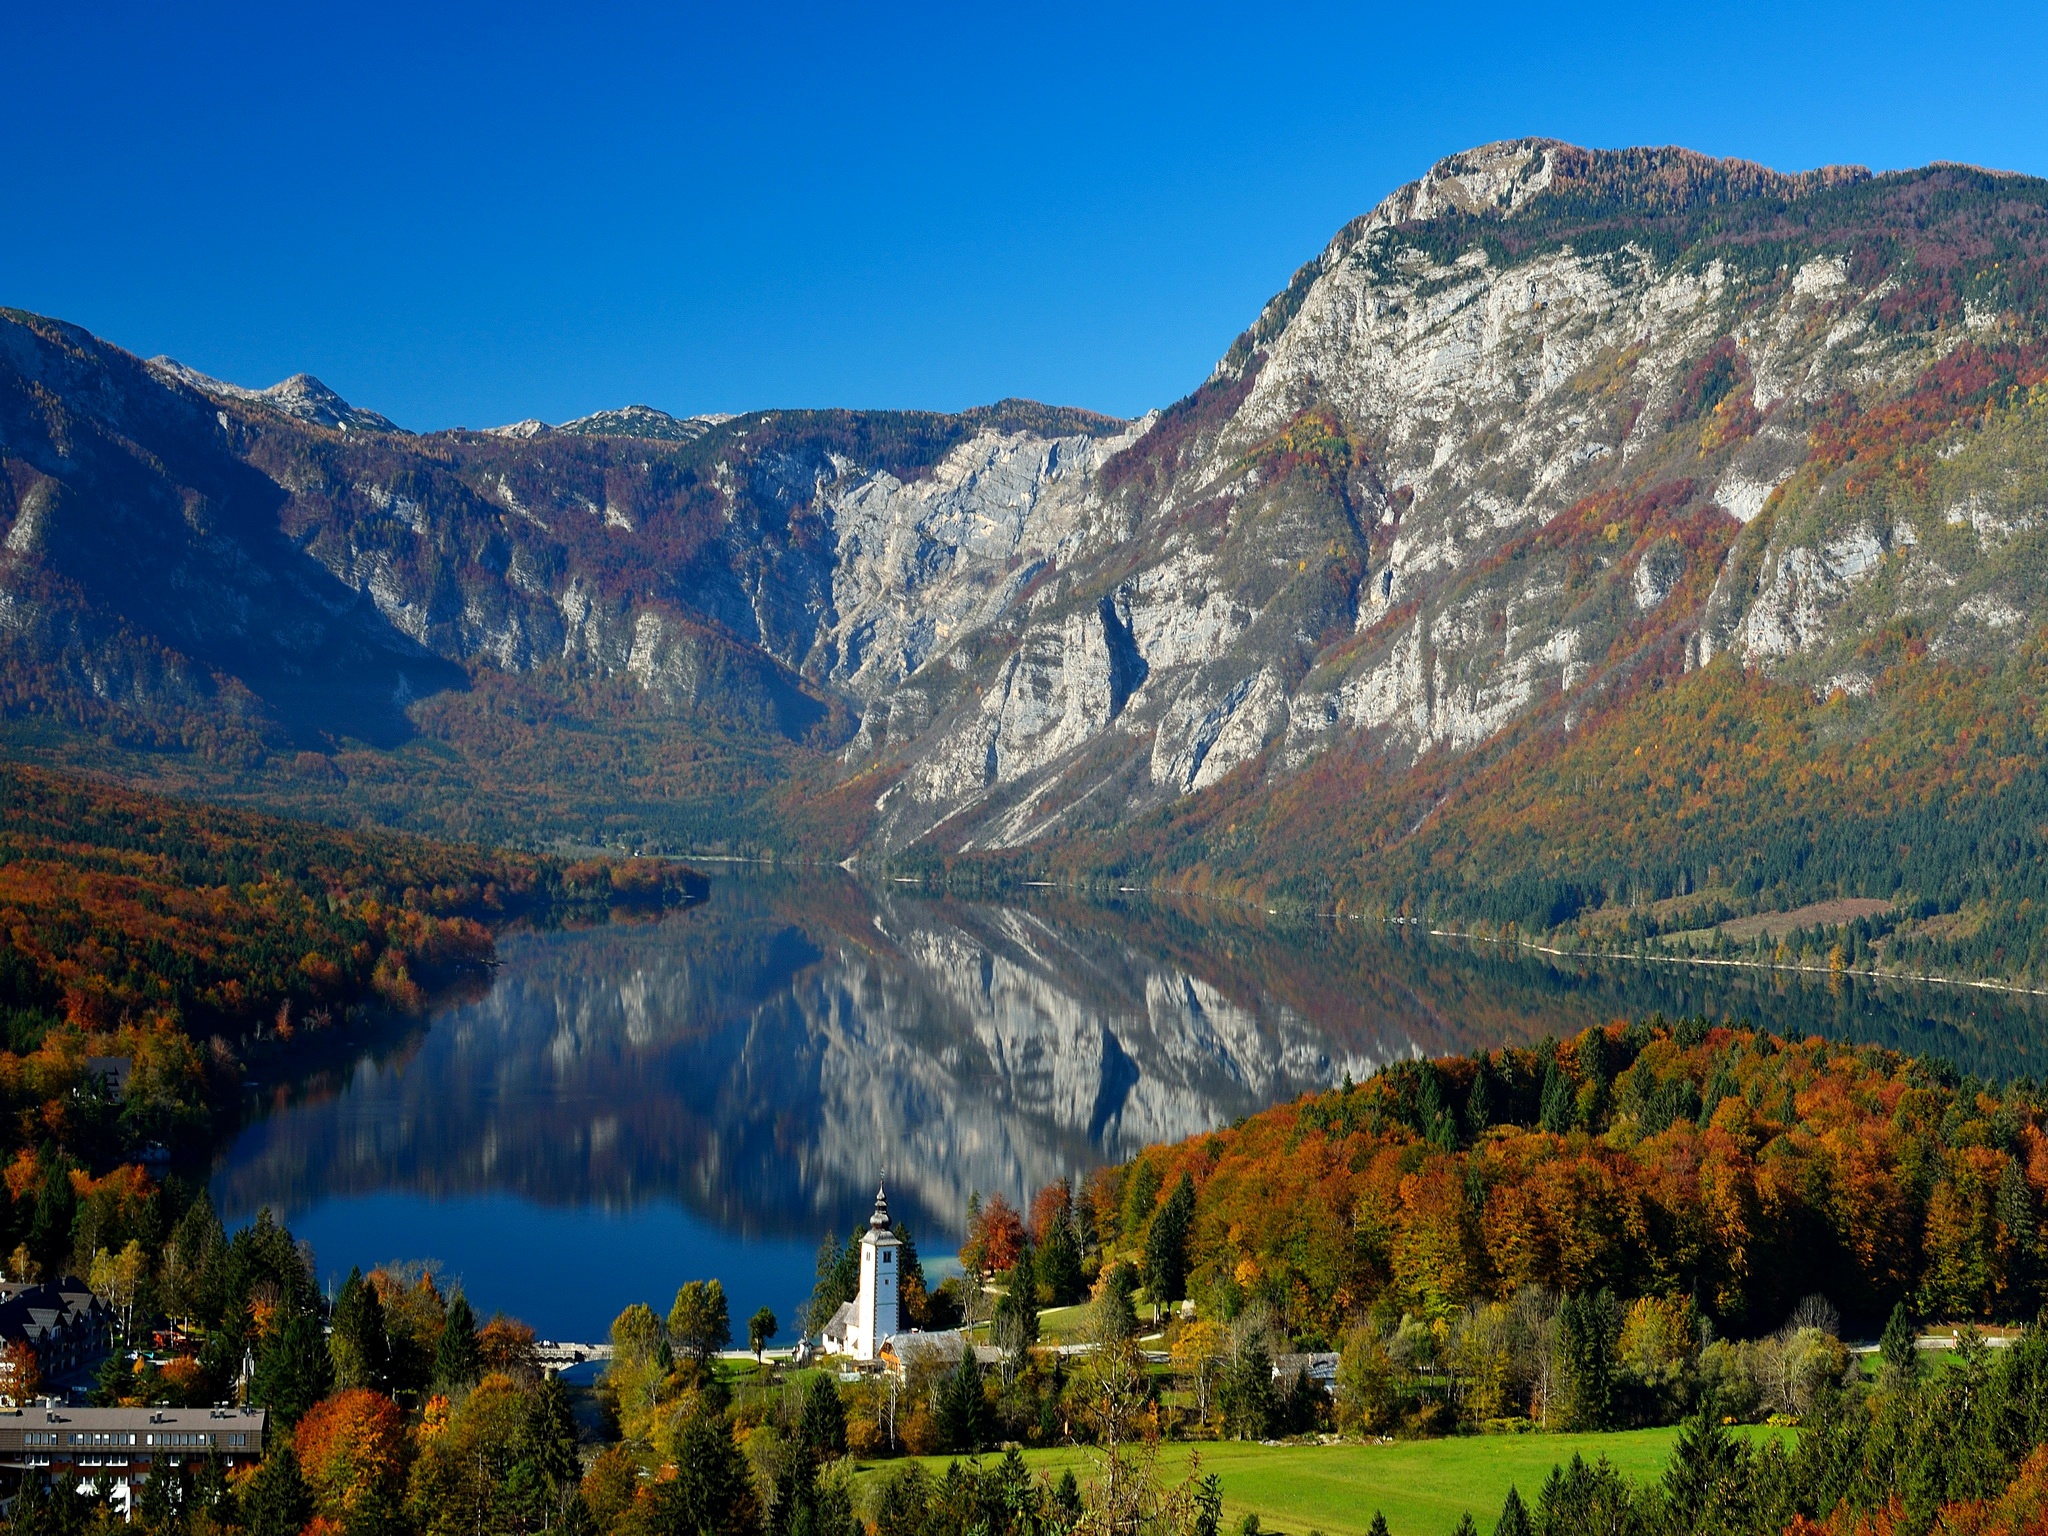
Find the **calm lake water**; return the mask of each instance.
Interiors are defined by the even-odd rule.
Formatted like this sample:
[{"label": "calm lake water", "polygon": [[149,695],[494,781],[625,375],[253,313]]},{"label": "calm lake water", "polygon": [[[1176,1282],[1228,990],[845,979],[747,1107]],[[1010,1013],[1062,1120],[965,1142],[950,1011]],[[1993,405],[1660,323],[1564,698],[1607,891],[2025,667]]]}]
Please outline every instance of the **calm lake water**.
[{"label": "calm lake water", "polygon": [[1248,909],[1139,900],[1108,906],[1061,898],[985,903],[877,891],[838,876],[741,874],[715,880],[709,901],[660,921],[507,937],[490,988],[336,1070],[265,1089],[265,1107],[221,1158],[211,1189],[231,1225],[267,1205],[313,1245],[323,1280],[392,1260],[434,1260],[480,1307],[521,1316],[547,1337],[595,1341],[633,1300],[665,1309],[683,1279],[719,1275],[732,1298],[736,1329],[764,1303],[791,1329],[823,1233],[855,1228],[883,1174],[931,1269],[955,1246],[971,1192],[1001,1190],[1018,1202],[1041,1185],[1401,1059],[1560,1036],[1621,1015],[1701,1013],[1933,1053],[1982,1076],[2048,1075],[2048,1014],[2039,1001],[1974,990],[1678,966],[1564,962],[1365,924],[1281,920]]}]

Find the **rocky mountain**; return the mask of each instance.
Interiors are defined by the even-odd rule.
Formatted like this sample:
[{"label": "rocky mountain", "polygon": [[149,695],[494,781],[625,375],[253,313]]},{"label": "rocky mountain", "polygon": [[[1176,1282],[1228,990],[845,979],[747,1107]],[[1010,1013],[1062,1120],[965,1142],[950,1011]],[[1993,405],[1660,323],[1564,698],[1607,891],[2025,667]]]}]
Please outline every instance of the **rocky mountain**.
[{"label": "rocky mountain", "polygon": [[265,389],[251,389],[217,380],[164,355],[150,360],[148,367],[161,377],[208,395],[266,407],[282,416],[311,425],[341,430],[396,432],[403,430],[377,413],[351,405],[311,374],[300,373]]},{"label": "rocky mountain", "polygon": [[[305,382],[238,391],[24,314],[0,323],[0,632],[10,714],[40,721],[37,751],[191,748],[235,725],[237,792],[416,820],[461,802],[467,828],[767,844],[912,864],[944,861],[1248,888],[1379,911],[1410,903],[1544,928],[1712,892],[1736,903],[1898,893],[1950,913],[2011,894],[2033,844],[1998,855],[1991,886],[1973,876],[2021,814],[2043,754],[2031,728],[2048,487],[2048,182],[1962,167],[1785,174],[1674,149],[1603,151],[1522,139],[1450,157],[1337,232],[1183,401],[1134,423],[1013,401],[961,414],[772,411],[684,421],[638,406],[562,425],[403,436]],[[1892,818],[1942,802],[1961,783],[1980,817],[1961,852]],[[285,745],[328,768],[280,768]]]}]

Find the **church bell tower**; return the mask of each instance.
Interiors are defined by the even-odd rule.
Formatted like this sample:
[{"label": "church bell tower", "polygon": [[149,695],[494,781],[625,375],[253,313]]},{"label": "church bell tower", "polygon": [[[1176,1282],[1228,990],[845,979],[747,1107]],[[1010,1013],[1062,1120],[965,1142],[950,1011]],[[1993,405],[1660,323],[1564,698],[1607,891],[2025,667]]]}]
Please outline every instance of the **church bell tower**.
[{"label": "church bell tower", "polygon": [[898,1332],[898,1291],[901,1243],[891,1232],[885,1189],[878,1187],[875,1205],[861,1243],[859,1290],[850,1341],[853,1357],[863,1361],[874,1361],[881,1345]]}]

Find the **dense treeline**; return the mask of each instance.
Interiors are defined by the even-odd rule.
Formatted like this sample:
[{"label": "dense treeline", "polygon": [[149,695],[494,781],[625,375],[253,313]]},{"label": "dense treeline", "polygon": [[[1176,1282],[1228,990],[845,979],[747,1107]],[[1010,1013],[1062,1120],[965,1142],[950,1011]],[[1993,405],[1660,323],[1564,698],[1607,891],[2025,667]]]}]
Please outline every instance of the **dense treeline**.
[{"label": "dense treeline", "polygon": [[1139,1244],[1181,1178],[1192,1190],[1187,1287],[1225,1314],[1252,1296],[1271,1304],[1294,1332],[1336,1340],[1356,1320],[1444,1319],[1476,1300],[1509,1300],[1525,1287],[1667,1299],[1731,1331],[1775,1328],[1803,1297],[1818,1293],[1870,1328],[1902,1302],[1926,1317],[2030,1319],[2043,1296],[2039,1213],[2048,1167],[2038,1091],[2026,1081],[1997,1091],[1942,1066],[1874,1048],[1797,1041],[1698,1020],[1591,1029],[1569,1042],[1394,1065],[1366,1083],[1276,1108],[1226,1131],[1150,1152],[1098,1178],[1089,1195],[1107,1243]]}]

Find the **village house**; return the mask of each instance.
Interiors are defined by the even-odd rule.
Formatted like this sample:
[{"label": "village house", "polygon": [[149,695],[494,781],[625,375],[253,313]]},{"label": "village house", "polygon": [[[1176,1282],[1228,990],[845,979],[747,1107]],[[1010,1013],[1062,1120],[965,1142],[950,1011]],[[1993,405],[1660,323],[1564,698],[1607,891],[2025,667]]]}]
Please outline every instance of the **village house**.
[{"label": "village house", "polygon": [[49,1282],[0,1282],[0,1396],[14,1402],[21,1396],[20,1384],[10,1379],[14,1368],[4,1355],[9,1346],[25,1344],[34,1352],[40,1380],[53,1381],[97,1359],[112,1344],[113,1312],[76,1276]]}]

